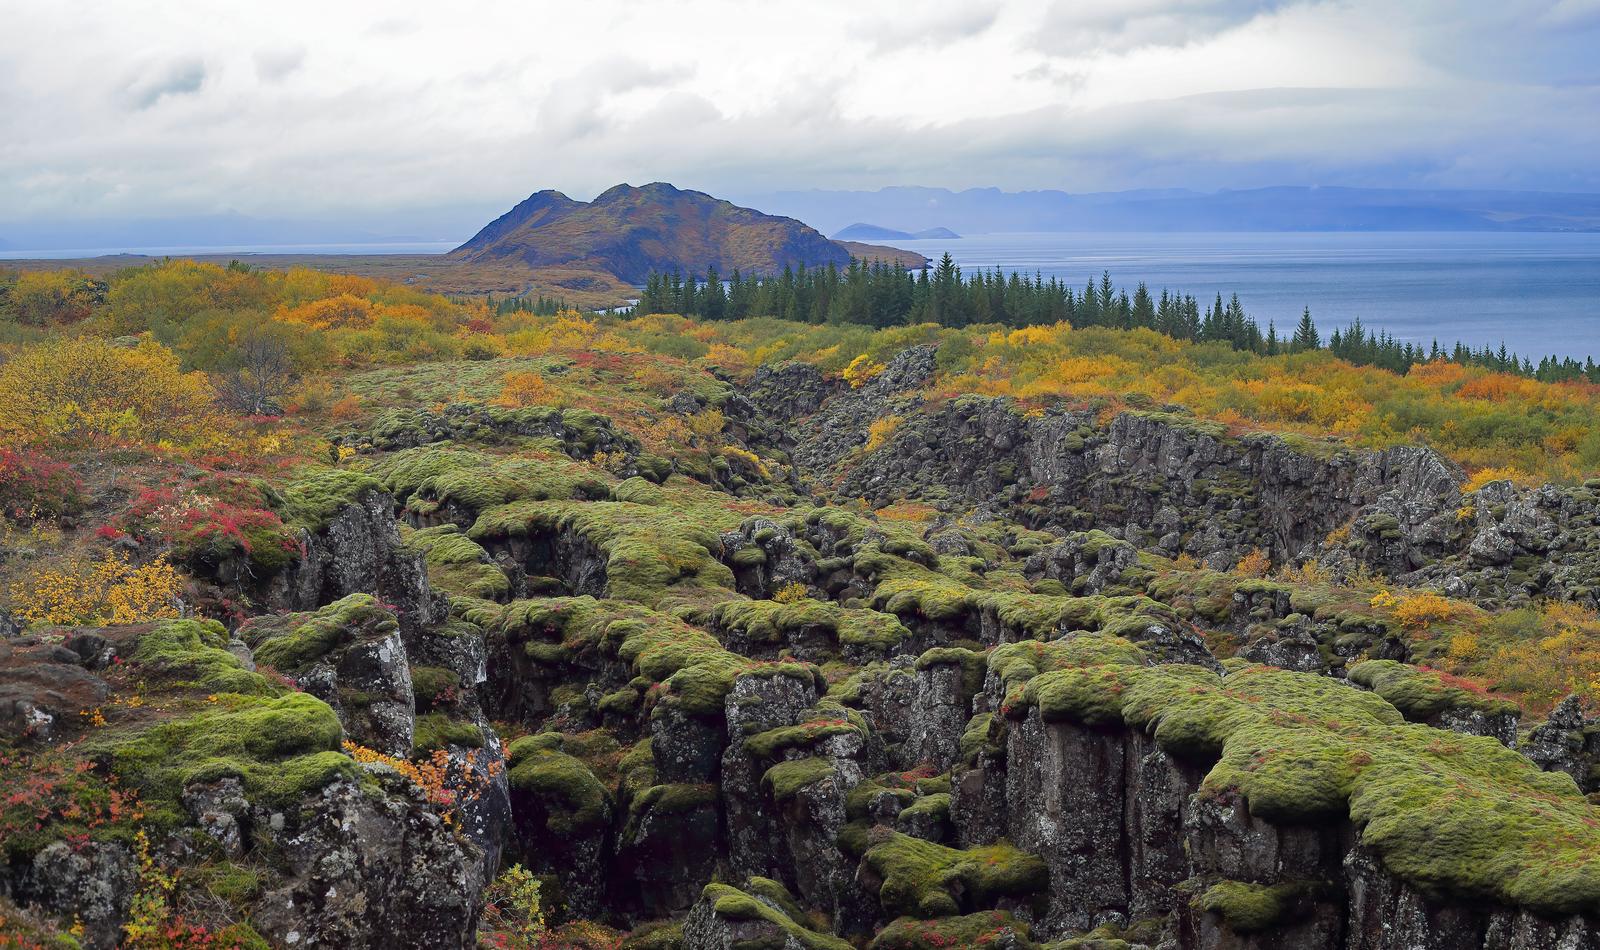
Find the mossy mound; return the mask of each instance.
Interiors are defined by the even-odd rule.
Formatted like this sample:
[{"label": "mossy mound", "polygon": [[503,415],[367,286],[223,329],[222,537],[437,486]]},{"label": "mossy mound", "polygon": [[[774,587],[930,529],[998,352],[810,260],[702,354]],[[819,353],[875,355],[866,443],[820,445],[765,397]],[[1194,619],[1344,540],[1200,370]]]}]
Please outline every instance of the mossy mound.
[{"label": "mossy mound", "polygon": [[371,473],[413,514],[427,516],[452,503],[474,513],[513,501],[524,500],[609,499],[614,478],[598,468],[575,461],[558,452],[536,450],[513,456],[504,456],[448,445],[432,445],[400,451],[372,465]]},{"label": "mossy mound", "polygon": [[846,941],[816,931],[754,895],[729,885],[713,883],[706,886],[702,892],[702,901],[709,901],[716,916],[732,921],[760,921],[774,927],[774,948],[786,946],[791,941],[806,950],[851,950],[851,945]]},{"label": "mossy mound", "polygon": [[515,502],[485,510],[468,534],[480,543],[534,535],[577,534],[606,556],[607,596],[661,608],[675,603],[706,605],[733,597],[734,578],[731,570],[718,560],[722,532],[732,531],[748,513],[736,500],[677,478],[660,487],[635,477],[620,484],[614,494],[618,501],[584,503],[572,501]]},{"label": "mossy mound", "polygon": [[1292,918],[1300,902],[1324,889],[1324,885],[1308,882],[1293,882],[1271,885],[1234,881],[1214,883],[1195,899],[1195,906],[1206,912],[1218,914],[1229,928],[1238,933],[1253,933],[1267,930]]},{"label": "mossy mound", "polygon": [[609,793],[588,767],[578,759],[560,750],[560,735],[543,734],[524,737],[512,743],[508,751],[508,781],[514,793],[535,797],[545,811],[547,829],[558,838],[566,840],[597,832],[609,822],[611,810]]},{"label": "mossy mound", "polygon": [[879,827],[867,832],[864,862],[883,881],[878,897],[886,912],[897,916],[944,917],[988,906],[1001,897],[1024,898],[1041,893],[1048,885],[1048,873],[1044,861],[1004,843],[959,850]]},{"label": "mossy mound", "polygon": [[910,638],[910,631],[894,616],[871,610],[844,608],[832,603],[806,599],[787,603],[765,600],[729,600],[715,605],[710,612],[710,622],[720,629],[739,633],[756,642],[783,642],[787,635],[808,628],[827,630],[839,645],[860,647],[885,654]]},{"label": "mossy mound", "polygon": [[1369,660],[1350,666],[1348,674],[1350,680],[1373,691],[1397,708],[1411,721],[1425,721],[1447,710],[1466,710],[1492,715],[1520,714],[1520,708],[1515,702],[1471,689],[1443,673],[1390,660]]},{"label": "mossy mound", "polygon": [[431,587],[447,594],[490,600],[504,599],[510,592],[510,582],[504,570],[493,564],[487,552],[478,544],[469,538],[454,524],[445,524],[420,530],[402,526],[401,535],[403,543],[423,554]]},{"label": "mossy mound", "polygon": [[[562,657],[590,649],[626,662],[634,673],[650,682],[656,700],[667,702],[692,715],[716,715],[722,712],[724,698],[738,675],[796,676],[825,687],[820,671],[809,665],[791,662],[763,663],[726,650],[713,636],[671,615],[620,601],[584,597],[516,601],[504,607],[483,603],[468,612],[468,618],[492,634],[524,640],[530,656],[558,663]],[[546,631],[562,638],[559,643],[551,643]]]},{"label": "mossy mound", "polygon": [[1030,941],[1030,928],[1007,912],[992,910],[972,914],[928,920],[906,917],[894,919],[878,933],[869,946],[869,950],[942,950],[946,948],[989,947],[1002,946],[1012,950],[1031,950],[1038,945]]},{"label": "mossy mound", "polygon": [[339,777],[355,777],[359,771],[354,760],[339,750],[343,731],[331,707],[306,693],[292,693],[272,699],[231,694],[220,695],[204,710],[131,732],[97,739],[90,749],[91,756],[103,755],[124,786],[137,789],[152,821],[168,826],[182,822],[180,799],[185,786],[231,777],[239,779],[252,803],[285,808]]},{"label": "mossy mound", "polygon": [[314,532],[324,527],[342,510],[357,501],[366,492],[383,490],[380,482],[367,473],[351,469],[318,469],[302,473],[278,492],[281,498],[280,513],[287,524]]},{"label": "mossy mound", "polygon": [[228,638],[226,630],[220,623],[210,620],[178,620],[162,623],[140,637],[132,659],[150,686],[165,689],[194,689],[214,693],[235,693],[262,696],[272,696],[282,692],[263,677],[244,668],[242,661],[226,649]]},{"label": "mossy mound", "polygon": [[350,595],[314,612],[273,615],[253,618],[239,632],[252,647],[257,662],[290,674],[303,672],[340,647],[362,640],[392,636],[398,629],[398,621],[394,613],[370,595],[357,593]]},{"label": "mossy mound", "polygon": [[835,766],[829,759],[817,757],[809,757],[781,762],[765,771],[762,780],[763,786],[769,791],[775,801],[782,802],[793,798],[804,788],[835,775]]},{"label": "mossy mound", "polygon": [[444,712],[431,712],[416,717],[414,727],[413,754],[419,756],[438,750],[454,746],[470,748],[481,748],[484,744],[483,730],[471,721],[452,718]]},{"label": "mossy mound", "polygon": [[743,750],[747,754],[760,759],[773,759],[792,749],[807,748],[834,735],[854,734],[866,739],[869,728],[862,714],[831,701],[825,700],[806,712],[804,721],[792,726],[780,727],[755,734],[744,739]]},{"label": "mossy mound", "polygon": [[1485,899],[1556,915],[1600,908],[1600,812],[1581,795],[1569,775],[1545,772],[1493,739],[1464,736],[1407,722],[1382,697],[1321,677],[1253,665],[1223,677],[1198,667],[1171,665],[1147,667],[1126,663],[1042,673],[1030,679],[1008,711],[1014,716],[1036,706],[1044,719],[1102,725],[1122,723],[1149,731],[1166,751],[1192,761],[1213,763],[1201,792],[1220,797],[1241,795],[1252,813],[1273,821],[1308,822],[1348,819],[1360,829],[1363,843],[1379,852],[1388,870],[1427,893],[1461,899]]}]

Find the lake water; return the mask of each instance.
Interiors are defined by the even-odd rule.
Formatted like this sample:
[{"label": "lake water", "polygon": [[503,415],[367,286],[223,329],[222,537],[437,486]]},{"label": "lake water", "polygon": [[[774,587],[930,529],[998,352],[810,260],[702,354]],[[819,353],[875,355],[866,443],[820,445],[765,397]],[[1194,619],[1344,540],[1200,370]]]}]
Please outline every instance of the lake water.
[{"label": "lake water", "polygon": [[1323,336],[1358,317],[1369,327],[1386,330],[1404,342],[1500,346],[1537,359],[1544,354],[1600,359],[1600,233],[1277,232],[1273,233],[1062,233],[977,235],[958,239],[890,242],[937,259],[947,250],[964,269],[997,267],[1061,278],[1078,290],[1107,269],[1115,282],[1131,291],[1143,280],[1158,299],[1162,287],[1195,295],[1203,307],[1218,294],[1238,293],[1245,308],[1265,328],[1270,318],[1282,334],[1292,331],[1304,306],[1309,306]]}]

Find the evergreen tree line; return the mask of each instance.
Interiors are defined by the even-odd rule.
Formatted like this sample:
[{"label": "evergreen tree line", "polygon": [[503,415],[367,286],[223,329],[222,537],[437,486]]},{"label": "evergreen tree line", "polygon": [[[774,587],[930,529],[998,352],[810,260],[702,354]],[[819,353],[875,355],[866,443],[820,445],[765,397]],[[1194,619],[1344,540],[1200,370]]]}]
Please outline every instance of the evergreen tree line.
[{"label": "evergreen tree line", "polygon": [[526,313],[537,316],[553,316],[564,310],[570,309],[564,298],[556,297],[518,295],[496,299],[492,293],[487,295],[486,303],[489,309],[497,315],[505,315],[513,313]]},{"label": "evergreen tree line", "polygon": [[1375,365],[1403,374],[1414,365],[1441,358],[1552,382],[1584,378],[1600,383],[1600,364],[1547,356],[1537,364],[1502,347],[1476,350],[1458,342],[1453,348],[1404,343],[1355,321],[1344,331],[1336,331],[1324,341],[1307,307],[1291,334],[1281,334],[1271,320],[1265,330],[1244,310],[1236,294],[1201,305],[1194,296],[1162,289],[1157,296],[1141,281],[1132,293],[1116,286],[1107,271],[1078,291],[1054,277],[980,270],[964,273],[947,252],[936,266],[913,273],[892,264],[854,261],[846,268],[786,268],[779,277],[746,277],[736,269],[726,281],[712,267],[704,280],[673,274],[651,274],[633,311],[637,315],[676,313],[711,321],[769,315],[799,322],[862,324],[878,328],[929,322],[956,328],[980,323],[1022,327],[1066,321],[1076,327],[1149,328],[1180,340],[1225,342],[1236,349],[1267,355],[1321,348],[1358,365]]}]

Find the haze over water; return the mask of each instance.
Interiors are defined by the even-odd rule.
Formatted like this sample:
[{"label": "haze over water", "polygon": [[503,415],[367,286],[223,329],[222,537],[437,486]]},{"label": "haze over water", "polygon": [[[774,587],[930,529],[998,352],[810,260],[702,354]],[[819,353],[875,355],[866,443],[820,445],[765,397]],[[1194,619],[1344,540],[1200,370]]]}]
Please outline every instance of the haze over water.
[{"label": "haze over water", "polygon": [[1600,358],[1600,233],[1450,232],[1095,233],[982,234],[961,239],[887,242],[938,258],[947,250],[964,269],[993,267],[1058,277],[1078,290],[1105,270],[1130,293],[1143,280],[1157,299],[1162,288],[1194,294],[1205,307],[1217,293],[1238,293],[1245,309],[1265,327],[1270,318],[1283,336],[1291,333],[1303,307],[1309,306],[1323,336],[1359,317],[1367,327],[1387,331],[1402,341],[1450,346],[1458,339],[1475,347],[1500,345],[1536,360],[1545,355]]}]

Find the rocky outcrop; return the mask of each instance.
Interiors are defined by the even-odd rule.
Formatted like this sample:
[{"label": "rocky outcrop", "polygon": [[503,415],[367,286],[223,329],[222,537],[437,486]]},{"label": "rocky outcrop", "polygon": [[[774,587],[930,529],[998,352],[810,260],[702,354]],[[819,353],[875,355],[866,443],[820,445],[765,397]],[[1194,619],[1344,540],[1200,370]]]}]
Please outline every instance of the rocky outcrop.
[{"label": "rocky outcrop", "polygon": [[372,594],[393,610],[407,639],[446,618],[444,599],[431,590],[422,554],[405,548],[398,534],[393,497],[379,490],[368,488],[358,492],[353,502],[340,508],[315,531],[306,531],[302,538],[303,555],[270,580],[263,599],[275,609],[287,611],[314,610],[355,593]]},{"label": "rocky outcrop", "polygon": [[1519,747],[1521,752],[1547,771],[1559,771],[1570,775],[1587,794],[1600,793],[1600,717],[1586,717],[1578,696],[1569,696],[1554,708],[1545,721],[1531,730]]},{"label": "rocky outcrop", "polygon": [[[1390,872],[1347,820],[1275,822],[1256,816],[1242,799],[1203,792],[1200,785],[1207,767],[1176,759],[1138,730],[1046,721],[1034,710],[1008,730],[1007,759],[1028,765],[1006,771],[1007,832],[1019,846],[1044,858],[1051,871],[1050,908],[1038,924],[1042,933],[1060,933],[1144,917],[1177,915],[1176,947],[1212,950],[1294,946],[1311,950],[1408,950],[1413,947],[1534,948],[1600,945],[1600,920],[1580,914],[1550,917],[1484,902],[1469,903],[1425,893]],[[956,809],[957,823],[970,823],[969,810]]]},{"label": "rocky outcrop", "polygon": [[368,594],[351,594],[316,612],[255,617],[240,628],[239,636],[251,646],[255,660],[295,679],[296,686],[327,703],[338,715],[348,737],[357,743],[403,759],[411,754],[416,712],[408,655],[394,614]]},{"label": "rocky outcrop", "polygon": [[369,768],[382,792],[372,792],[351,781],[331,784],[295,812],[272,812],[255,823],[262,840],[285,864],[284,878],[264,893],[252,921],[277,946],[313,948],[430,948],[472,945],[482,880],[478,855],[470,853],[410,783],[382,765]]},{"label": "rocky outcrop", "polygon": [[[0,638],[0,738],[14,743],[56,741],[77,733],[83,727],[82,714],[100,706],[110,694],[107,684],[84,667],[99,652],[90,648],[90,659],[76,651],[36,636]],[[90,646],[79,637],[81,645]]]}]

